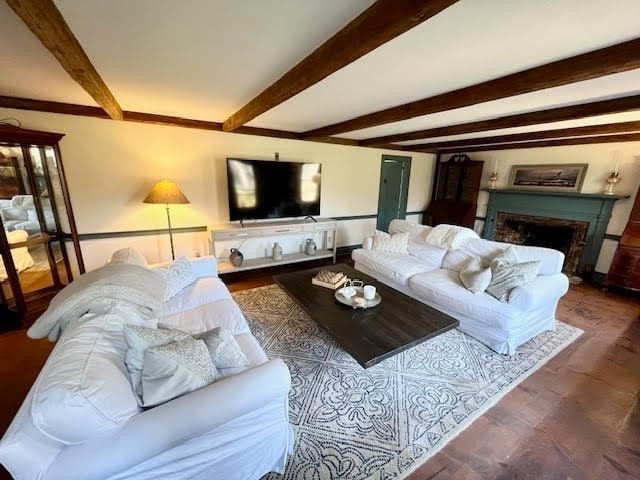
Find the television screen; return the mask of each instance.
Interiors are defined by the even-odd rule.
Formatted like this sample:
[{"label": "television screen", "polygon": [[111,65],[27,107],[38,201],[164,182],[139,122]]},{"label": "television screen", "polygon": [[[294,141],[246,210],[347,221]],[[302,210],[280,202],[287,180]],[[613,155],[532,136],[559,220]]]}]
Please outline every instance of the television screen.
[{"label": "television screen", "polygon": [[296,217],[320,214],[321,170],[321,164],[273,161],[252,160],[227,158],[228,185],[230,220],[240,220]]}]

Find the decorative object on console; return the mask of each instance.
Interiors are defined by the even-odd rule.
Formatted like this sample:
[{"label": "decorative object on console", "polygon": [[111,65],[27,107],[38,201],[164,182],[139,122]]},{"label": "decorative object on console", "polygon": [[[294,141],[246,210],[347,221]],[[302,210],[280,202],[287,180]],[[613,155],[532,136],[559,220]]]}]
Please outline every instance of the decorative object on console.
[{"label": "decorative object on console", "polygon": [[317,251],[317,246],[313,239],[308,238],[310,239],[306,239],[305,252],[308,255],[312,256],[316,255]]},{"label": "decorative object on console", "polygon": [[190,203],[189,201],[183,193],[174,182],[164,180],[157,183],[143,201],[143,203],[154,204],[164,204],[166,209],[170,241],[171,248],[172,260],[175,260],[174,245],[172,233],[172,228],[170,216],[170,205],[179,204],[186,204]]},{"label": "decorative object on console", "polygon": [[587,170],[588,164],[552,164],[546,165],[515,165],[511,167],[511,172],[508,187],[513,189],[580,192],[585,176]]},{"label": "decorative object on console", "polygon": [[229,260],[233,266],[241,266],[244,259],[243,255],[239,250],[235,248],[231,248],[230,251]]},{"label": "decorative object on console", "polygon": [[272,255],[273,260],[278,261],[282,260],[283,256],[283,252],[282,248],[277,241],[274,244]]},{"label": "decorative object on console", "polygon": [[344,284],[347,279],[343,272],[334,272],[326,270],[322,270],[312,278],[312,284],[332,289],[335,289]]}]

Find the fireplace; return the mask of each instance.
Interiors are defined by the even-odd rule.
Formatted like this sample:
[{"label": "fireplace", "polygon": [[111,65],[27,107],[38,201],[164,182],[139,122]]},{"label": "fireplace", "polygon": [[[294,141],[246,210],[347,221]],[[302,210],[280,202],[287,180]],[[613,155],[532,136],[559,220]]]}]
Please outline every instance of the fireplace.
[{"label": "fireplace", "polygon": [[614,203],[625,196],[597,194],[585,194],[573,192],[557,192],[503,189],[488,189],[489,198],[482,238],[498,240],[520,244],[550,247],[564,252],[566,257],[564,268],[566,273],[590,277],[595,267]]},{"label": "fireplace", "polygon": [[575,275],[578,271],[578,266],[585,244],[585,239],[589,224],[588,222],[498,212],[494,233],[494,240],[522,245],[546,247],[558,250],[565,254],[565,259],[563,271],[570,275]]}]

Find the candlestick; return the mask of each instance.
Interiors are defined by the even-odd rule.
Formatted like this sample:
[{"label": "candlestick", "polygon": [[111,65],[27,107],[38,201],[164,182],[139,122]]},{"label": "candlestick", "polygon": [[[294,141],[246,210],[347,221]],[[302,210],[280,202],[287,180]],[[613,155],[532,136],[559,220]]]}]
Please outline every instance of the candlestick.
[{"label": "candlestick", "polygon": [[621,181],[621,177],[619,176],[619,172],[615,171],[612,171],[606,179],[607,185],[603,193],[607,195],[613,195],[614,193],[614,187],[617,183]]},{"label": "candlestick", "polygon": [[614,173],[617,175],[619,173],[620,161],[620,152],[619,150],[615,150],[613,153],[613,159],[615,163],[614,169],[613,172]]},{"label": "candlestick", "polygon": [[496,189],[496,183],[498,179],[498,175],[496,171],[495,171],[491,173],[490,180],[490,189]]}]

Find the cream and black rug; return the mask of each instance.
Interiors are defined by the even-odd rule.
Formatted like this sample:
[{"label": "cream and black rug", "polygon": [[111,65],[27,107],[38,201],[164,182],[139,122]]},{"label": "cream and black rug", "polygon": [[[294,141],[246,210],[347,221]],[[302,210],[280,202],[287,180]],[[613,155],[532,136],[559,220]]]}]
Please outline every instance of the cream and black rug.
[{"label": "cream and black rug", "polygon": [[[290,419],[296,434],[296,446],[287,466],[284,479],[401,479],[424,462],[519,383],[582,334],[581,330],[560,322],[556,331],[542,334],[519,348],[516,355],[506,356],[497,353],[457,329],[452,330],[365,370],[338,346],[329,335],[322,331],[286,293],[276,285],[233,293],[233,296],[246,316],[252,331],[271,358],[284,358],[291,372]],[[272,474],[270,478],[281,478]]]}]

